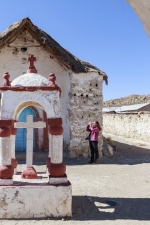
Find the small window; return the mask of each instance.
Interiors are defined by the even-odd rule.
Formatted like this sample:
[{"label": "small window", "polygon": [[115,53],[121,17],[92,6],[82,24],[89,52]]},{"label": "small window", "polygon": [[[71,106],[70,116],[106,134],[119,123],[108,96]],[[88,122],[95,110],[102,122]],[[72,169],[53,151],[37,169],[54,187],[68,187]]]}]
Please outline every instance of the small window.
[{"label": "small window", "polygon": [[27,51],[27,47],[22,47],[21,50],[22,52],[26,52]]}]

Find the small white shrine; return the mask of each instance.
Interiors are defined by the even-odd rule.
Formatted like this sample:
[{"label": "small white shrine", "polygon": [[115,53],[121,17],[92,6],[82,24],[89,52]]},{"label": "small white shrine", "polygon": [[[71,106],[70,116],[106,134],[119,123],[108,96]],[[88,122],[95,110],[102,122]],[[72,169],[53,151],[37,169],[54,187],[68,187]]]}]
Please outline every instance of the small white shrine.
[{"label": "small white shrine", "polygon": [[[4,75],[4,82],[0,89],[2,98],[1,99],[0,131],[0,205],[6,207],[1,207],[0,212],[0,218],[32,218],[53,217],[72,216],[72,190],[70,182],[67,180],[66,171],[66,167],[63,161],[63,134],[62,120],[60,117],[60,103],[61,89],[55,83],[56,79],[55,74],[50,74],[48,80],[39,74],[38,75],[34,64],[35,58],[32,54],[28,60],[30,64],[29,68],[26,74],[21,75],[11,82],[9,73],[7,71]],[[35,169],[33,163],[33,128],[45,128],[46,122],[48,127],[49,145],[49,153],[47,161],[48,174],[47,175],[47,181],[38,178],[38,174]],[[17,175],[17,161],[15,158],[15,139],[18,128],[27,128],[26,166],[20,175]],[[35,123],[32,116],[27,116],[27,122],[18,122],[19,115],[25,107],[31,106],[35,105],[41,108],[46,112],[47,118],[47,122],[39,121]]]}]

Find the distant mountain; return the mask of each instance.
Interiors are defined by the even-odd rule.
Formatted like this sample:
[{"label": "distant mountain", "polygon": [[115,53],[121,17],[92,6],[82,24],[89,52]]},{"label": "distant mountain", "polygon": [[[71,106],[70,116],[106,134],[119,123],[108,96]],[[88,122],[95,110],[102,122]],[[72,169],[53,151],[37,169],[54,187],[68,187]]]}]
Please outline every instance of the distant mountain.
[{"label": "distant mountain", "polygon": [[103,102],[103,107],[111,107],[127,105],[140,104],[150,102],[150,94],[146,95],[136,95],[132,94],[134,95],[130,95],[126,97],[122,97],[117,99],[114,99],[106,101]]}]

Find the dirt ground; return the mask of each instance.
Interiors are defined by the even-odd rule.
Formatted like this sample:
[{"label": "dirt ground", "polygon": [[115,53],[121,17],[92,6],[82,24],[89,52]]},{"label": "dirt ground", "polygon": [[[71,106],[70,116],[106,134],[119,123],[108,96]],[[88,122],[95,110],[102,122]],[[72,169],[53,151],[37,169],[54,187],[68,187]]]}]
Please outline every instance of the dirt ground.
[{"label": "dirt ground", "polygon": [[[73,217],[71,218],[49,219],[51,218],[32,220],[1,220],[0,224],[15,225],[24,224],[35,225],[45,225],[49,224],[54,225],[60,225],[64,224],[73,225],[81,224],[85,225],[89,224],[94,225],[98,224],[105,225],[143,225],[150,224],[150,144],[139,141],[135,141],[128,139],[120,138],[112,136],[113,140],[115,140],[115,144],[117,147],[117,151],[112,158],[108,158],[104,157],[100,158],[99,164],[91,165],[87,164],[88,160],[83,158],[73,159],[65,158],[64,161],[67,166],[67,171],[68,179],[72,182],[73,198],[72,206],[73,212]],[[34,161],[37,171],[45,171],[45,159],[39,159]],[[25,166],[23,161],[20,161],[18,171],[21,171]]]}]

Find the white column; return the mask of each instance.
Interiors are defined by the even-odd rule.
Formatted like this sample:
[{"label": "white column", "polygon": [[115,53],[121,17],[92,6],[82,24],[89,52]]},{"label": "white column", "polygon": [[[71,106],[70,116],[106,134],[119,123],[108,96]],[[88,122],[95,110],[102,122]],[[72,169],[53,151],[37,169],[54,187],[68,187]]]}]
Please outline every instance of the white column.
[{"label": "white column", "polygon": [[58,164],[62,163],[63,159],[63,136],[61,135],[52,135],[52,142],[51,157],[51,162],[54,164]]},{"label": "white column", "polygon": [[11,165],[11,138],[9,137],[0,137],[0,165]]},{"label": "white column", "polygon": [[51,158],[51,152],[53,147],[53,143],[52,139],[53,141],[53,137],[50,133],[49,136],[49,153],[48,157]]},{"label": "white column", "polygon": [[[11,158],[14,159],[15,159],[15,143],[16,135],[12,135],[10,136],[11,144]],[[18,167],[14,168],[14,174],[17,174],[17,168]]]},{"label": "white column", "polygon": [[[63,136],[61,135],[56,135],[58,136],[52,135],[52,141],[51,158],[51,163],[54,164],[61,164],[63,161]],[[49,179],[49,183],[51,184],[55,184],[66,183],[68,182],[67,177],[66,175],[62,177],[51,177],[50,175]]]},{"label": "white column", "polygon": [[16,135],[11,135],[11,158],[15,159],[15,141]]},{"label": "white column", "polygon": [[[11,164],[11,138],[9,137],[0,137],[0,165],[3,166],[10,166]],[[13,179],[0,179],[0,185],[13,185]]]}]

